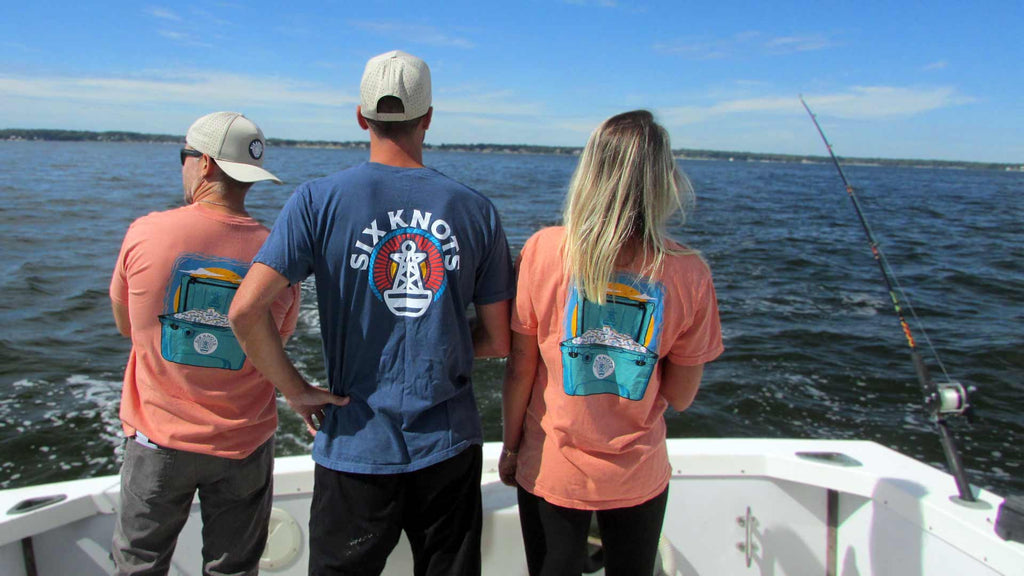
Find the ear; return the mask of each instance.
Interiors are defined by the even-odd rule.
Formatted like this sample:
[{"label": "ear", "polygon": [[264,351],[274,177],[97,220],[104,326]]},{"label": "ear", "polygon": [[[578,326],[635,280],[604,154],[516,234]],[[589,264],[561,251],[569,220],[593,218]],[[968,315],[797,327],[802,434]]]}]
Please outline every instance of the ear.
[{"label": "ear", "polygon": [[428,130],[432,119],[433,110],[432,106],[428,108],[428,112],[426,113],[421,121],[421,125],[424,131]]},{"label": "ear", "polygon": [[204,179],[210,180],[213,175],[220,171],[219,167],[211,157],[205,154],[200,158],[201,166],[201,174]]},{"label": "ear", "polygon": [[357,121],[361,129],[365,130],[369,130],[369,125],[366,120],[363,116],[361,112],[361,105],[357,105]]}]

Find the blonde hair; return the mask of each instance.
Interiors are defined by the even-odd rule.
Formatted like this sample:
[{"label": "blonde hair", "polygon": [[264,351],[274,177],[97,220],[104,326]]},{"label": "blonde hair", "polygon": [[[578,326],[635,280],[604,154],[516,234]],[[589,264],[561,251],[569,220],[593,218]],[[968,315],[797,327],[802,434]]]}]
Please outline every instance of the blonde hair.
[{"label": "blonde hair", "polygon": [[624,247],[633,242],[638,259],[642,259],[641,274],[654,279],[659,273],[666,256],[690,252],[672,245],[665,226],[668,220],[678,209],[682,220],[694,202],[693,190],[689,181],[676,165],[667,131],[657,123],[650,111],[638,110],[617,115],[605,120],[590,137],[571,180],[564,211],[564,223],[567,234],[563,248],[566,270],[587,300],[604,305],[606,291],[616,269],[616,261]]}]

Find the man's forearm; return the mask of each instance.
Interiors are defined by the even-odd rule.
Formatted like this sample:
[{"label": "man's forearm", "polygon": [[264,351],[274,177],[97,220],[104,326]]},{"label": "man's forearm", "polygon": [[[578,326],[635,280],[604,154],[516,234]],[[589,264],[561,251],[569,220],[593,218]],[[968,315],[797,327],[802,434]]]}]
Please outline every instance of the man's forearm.
[{"label": "man's forearm", "polygon": [[310,433],[315,435],[326,414],[327,405],[344,406],[349,403],[349,398],[334,395],[328,390],[309,385],[285,353],[283,340],[271,312],[274,300],[288,285],[288,280],[277,271],[261,263],[256,263],[252,267],[236,293],[229,314],[229,320],[242,348],[252,363],[285,397],[288,403],[303,419]]},{"label": "man's forearm", "polygon": [[301,391],[307,384],[286,354],[281,337],[270,312],[249,312],[238,314],[233,310],[231,324],[241,346],[254,366],[286,396],[293,395]]},{"label": "man's forearm", "polygon": [[307,384],[286,355],[280,332],[271,312],[275,299],[288,285],[288,280],[277,271],[261,263],[257,263],[252,266],[235,295],[229,313],[230,324],[241,346],[254,366],[286,396],[293,395],[305,388]]}]

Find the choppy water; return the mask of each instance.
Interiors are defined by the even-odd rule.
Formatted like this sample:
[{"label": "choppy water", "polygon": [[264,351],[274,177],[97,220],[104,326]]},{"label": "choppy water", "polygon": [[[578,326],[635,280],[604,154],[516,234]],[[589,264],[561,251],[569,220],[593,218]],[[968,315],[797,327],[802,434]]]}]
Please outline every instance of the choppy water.
[{"label": "choppy water", "polygon": [[[926,414],[904,340],[868,246],[833,166],[683,161],[698,193],[697,212],[675,235],[703,252],[716,274],[727,352],[709,367],[695,406],[684,414],[668,414],[670,435],[693,437],[786,437],[871,439],[944,468],[941,447]],[[0,142],[2,248],[0,272],[0,488],[116,473],[121,445],[117,412],[121,378],[129,346],[117,333],[110,314],[107,287],[123,233],[135,217],[181,204],[181,190],[177,146],[155,144]],[[954,425],[972,483],[1006,494],[1023,493],[1024,315],[1024,177],[1012,173],[847,166],[875,232],[952,377],[976,387],[977,422]],[[574,157],[463,154],[428,152],[425,162],[489,195],[501,212],[514,253],[537,227],[556,223]],[[250,212],[270,225],[295,184],[363,161],[366,152],[310,149],[270,149],[267,166],[290,185],[259,184],[250,195]],[[322,382],[323,368],[313,290],[306,285],[305,304],[289,352],[310,380]],[[500,361],[479,362],[474,378],[489,440],[500,440]],[[307,453],[310,445],[298,419],[283,404],[279,454]]]}]

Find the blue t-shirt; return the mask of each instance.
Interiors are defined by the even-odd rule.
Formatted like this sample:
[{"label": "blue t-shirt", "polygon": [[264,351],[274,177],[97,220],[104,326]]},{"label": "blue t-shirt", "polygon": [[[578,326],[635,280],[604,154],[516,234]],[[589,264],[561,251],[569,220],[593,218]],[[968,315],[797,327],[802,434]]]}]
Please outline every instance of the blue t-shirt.
[{"label": "blue t-shirt", "polygon": [[469,304],[484,305],[510,299],[514,294],[512,263],[505,235],[495,206],[478,192],[428,168],[401,168],[370,162],[300,185],[282,210],[267,241],[254,260],[274,268],[294,284],[315,274],[322,337],[330,391],[351,398],[345,407],[327,406],[326,418],[314,442],[313,459],[321,465],[335,470],[358,473],[397,473],[418,470],[451,457],[482,440],[481,424],[471,383],[473,344],[466,311]]}]

